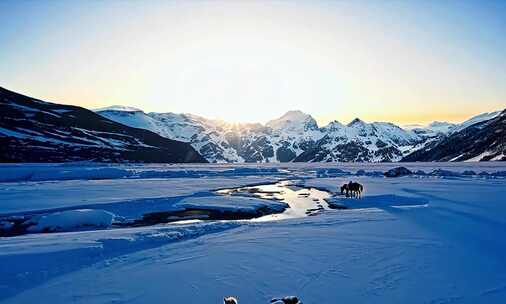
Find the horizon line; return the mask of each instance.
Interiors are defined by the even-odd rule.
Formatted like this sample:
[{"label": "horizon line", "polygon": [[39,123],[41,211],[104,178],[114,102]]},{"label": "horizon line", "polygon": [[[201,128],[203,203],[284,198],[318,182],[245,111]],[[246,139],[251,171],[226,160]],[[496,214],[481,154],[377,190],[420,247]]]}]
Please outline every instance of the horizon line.
[{"label": "horizon line", "polygon": [[146,114],[153,113],[165,114],[169,113],[181,115],[191,115],[214,121],[219,121],[230,124],[258,124],[265,125],[269,122],[280,118],[289,112],[294,111],[298,111],[304,114],[308,115],[316,121],[319,128],[325,127],[331,123],[336,122],[347,125],[356,119],[358,119],[367,123],[390,123],[403,128],[407,126],[416,126],[426,127],[432,123],[438,122],[454,124],[459,124],[464,122],[469,119],[482,114],[498,112],[505,110],[506,108],[501,108],[476,112],[466,116],[460,115],[465,118],[451,119],[443,119],[439,118],[422,121],[411,120],[408,122],[401,122],[395,119],[373,119],[361,118],[360,115],[354,115],[347,124],[342,122],[346,119],[326,118],[322,118],[322,115],[315,115],[299,109],[289,109],[278,115],[266,120],[255,121],[241,120],[232,120],[205,114],[197,113],[173,111],[147,111],[137,106],[134,106],[129,103],[123,104],[114,103],[107,106],[101,106],[97,107],[84,105],[81,103],[77,103],[66,101],[55,101],[59,98],[45,97],[35,97],[30,93],[21,93],[17,90],[12,90],[0,85],[0,88],[35,99],[51,103],[75,106],[81,107],[94,112],[103,109],[115,107],[123,107],[136,109],[141,111]]}]

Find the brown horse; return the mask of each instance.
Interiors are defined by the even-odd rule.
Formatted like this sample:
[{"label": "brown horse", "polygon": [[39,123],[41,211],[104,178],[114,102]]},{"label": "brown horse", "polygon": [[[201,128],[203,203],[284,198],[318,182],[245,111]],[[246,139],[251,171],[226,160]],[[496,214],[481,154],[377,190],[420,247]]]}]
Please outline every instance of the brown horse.
[{"label": "brown horse", "polygon": [[362,197],[363,187],[360,183],[358,183],[350,181],[350,182],[341,186],[341,194],[346,194],[346,197],[353,197],[360,198]]}]

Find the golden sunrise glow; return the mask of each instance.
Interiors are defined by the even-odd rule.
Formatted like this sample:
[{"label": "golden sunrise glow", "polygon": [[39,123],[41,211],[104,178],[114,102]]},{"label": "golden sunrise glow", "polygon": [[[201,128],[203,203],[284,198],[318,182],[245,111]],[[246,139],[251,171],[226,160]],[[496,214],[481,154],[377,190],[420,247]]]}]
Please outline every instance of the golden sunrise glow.
[{"label": "golden sunrise glow", "polygon": [[[290,110],[299,109],[314,116],[321,125],[333,120],[345,123],[357,117],[367,121],[390,121],[402,124],[443,120],[457,122],[479,113],[504,108],[506,101],[506,65],[499,52],[504,46],[504,38],[497,43],[498,49],[490,50],[486,43],[496,29],[494,24],[468,25],[468,15],[475,12],[447,10],[444,4],[375,3],[331,2],[261,2],[239,1],[177,2],[106,2],[81,3],[82,8],[66,7],[66,15],[51,19],[47,17],[63,9],[64,3],[56,3],[44,8],[46,21],[32,16],[39,26],[26,30],[35,37],[28,46],[11,53],[4,49],[0,70],[2,86],[45,99],[92,108],[118,104],[140,108],[146,111],[191,113],[230,121],[265,122]],[[429,11],[436,11],[441,15],[435,19]],[[15,45],[24,41],[11,41]]]}]

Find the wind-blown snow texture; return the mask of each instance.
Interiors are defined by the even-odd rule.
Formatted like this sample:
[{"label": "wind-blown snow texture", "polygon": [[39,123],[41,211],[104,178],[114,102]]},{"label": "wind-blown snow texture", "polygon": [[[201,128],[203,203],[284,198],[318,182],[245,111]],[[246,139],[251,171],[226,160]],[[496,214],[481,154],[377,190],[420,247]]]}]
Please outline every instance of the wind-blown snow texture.
[{"label": "wind-blown snow texture", "polygon": [[102,116],[129,126],[146,129],[168,138],[188,142],[210,162],[294,162],[365,161],[370,162],[397,161],[410,153],[420,149],[430,147],[444,138],[471,125],[497,116],[499,112],[487,113],[474,117],[461,124],[452,124],[444,122],[434,122],[426,126],[413,126],[403,129],[391,123],[381,122],[366,123],[358,118],[346,125],[334,121],[323,127],[319,127],[314,119],[309,115],[299,111],[289,111],[281,117],[264,124],[230,124],[222,121],[212,120],[189,114],[159,113],[145,113],[140,109],[118,106],[95,110]]},{"label": "wind-blown snow texture", "polygon": [[[506,230],[506,163],[408,163],[404,164],[414,175],[387,179],[380,174],[396,164],[300,164],[240,165],[117,166],[39,165],[0,166],[0,175],[8,175],[7,171],[51,172],[54,178],[65,167],[74,172],[65,179],[34,181],[27,179],[0,182],[0,214],[23,214],[43,209],[54,215],[45,223],[70,222],[66,228],[80,230],[82,223],[88,224],[86,231],[33,234],[0,239],[0,303],[32,303],[41,301],[56,303],[220,303],[225,295],[238,296],[240,304],[267,303],[274,297],[296,295],[305,303],[503,303],[506,299],[506,243],[503,235]],[[354,200],[334,196],[335,202],[347,204],[348,210],[326,210],[318,215],[279,221],[214,221],[116,229],[106,228],[112,217],[133,217],[179,205],[205,203],[218,209],[249,206],[244,200],[235,205],[231,197],[217,197],[211,190],[271,182],[288,178],[301,185],[336,192],[341,184],[353,179],[365,185],[364,200]],[[79,177],[79,173],[103,168],[114,169],[130,174],[108,175],[106,179],[93,180]],[[176,172],[168,178],[142,177],[140,172],[169,172]]]}]

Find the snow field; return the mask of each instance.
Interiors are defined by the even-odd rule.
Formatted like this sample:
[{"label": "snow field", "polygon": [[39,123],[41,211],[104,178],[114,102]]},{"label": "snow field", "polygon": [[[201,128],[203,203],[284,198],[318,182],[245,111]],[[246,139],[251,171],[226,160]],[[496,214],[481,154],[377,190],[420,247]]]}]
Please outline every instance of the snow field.
[{"label": "snow field", "polygon": [[[265,303],[285,295],[295,295],[306,303],[503,303],[506,299],[506,244],[503,235],[506,230],[506,179],[499,176],[485,177],[464,174],[465,170],[493,172],[506,171],[503,164],[421,164],[403,164],[412,171],[421,170],[428,173],[441,169],[460,174],[416,175],[393,178],[356,174],[358,170],[384,172],[391,164],[351,164],[342,166],[334,164],[272,165],[285,175],[216,176],[193,178],[124,178],[120,179],[10,182],[0,184],[0,213],[15,212],[24,213],[43,208],[54,209],[62,208],[103,210],[119,216],[134,216],[167,207],[209,203],[217,208],[250,208],[250,202],[222,200],[211,194],[212,190],[273,182],[289,178],[305,186],[336,192],[342,184],[351,180],[362,183],[365,187],[364,198],[360,200],[334,197],[334,201],[350,206],[349,210],[324,210],[320,215],[277,221],[227,221],[195,222],[134,228],[76,231],[64,233],[32,234],[0,239],[0,303],[33,303],[42,299],[57,303],[219,303],[228,295],[236,296],[241,304]],[[227,171],[231,166],[178,166],[170,170]],[[168,168],[130,166],[127,170],[164,170]],[[317,170],[337,168],[352,174],[329,170],[317,176]]]}]

